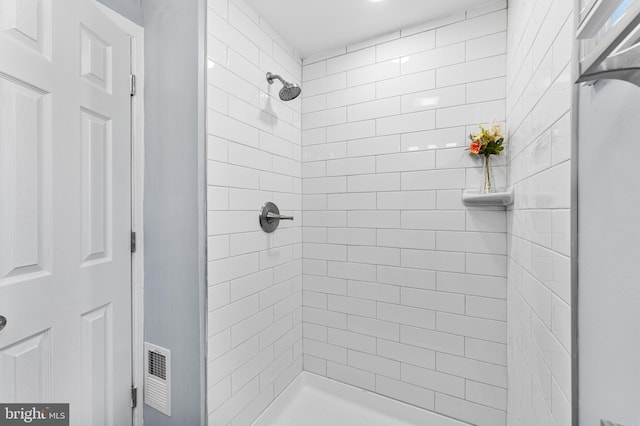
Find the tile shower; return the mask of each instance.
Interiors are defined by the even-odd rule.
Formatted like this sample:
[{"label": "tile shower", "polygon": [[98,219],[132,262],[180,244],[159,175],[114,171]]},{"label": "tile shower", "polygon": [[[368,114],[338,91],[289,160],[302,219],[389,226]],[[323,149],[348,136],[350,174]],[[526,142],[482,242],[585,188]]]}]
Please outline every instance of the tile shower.
[{"label": "tile shower", "polygon": [[303,231],[303,345],[304,369],[437,412],[458,417],[475,411],[493,425],[504,423],[506,403],[506,211],[467,208],[461,204],[461,189],[477,187],[482,166],[466,153],[466,137],[478,123],[505,120],[506,9],[494,4],[498,10],[484,9],[455,15],[446,20],[404,30],[373,41],[304,60],[302,109]]},{"label": "tile shower", "polygon": [[[568,187],[556,182],[569,182],[571,85],[569,77],[573,18],[570,2],[553,1],[502,1],[304,59],[242,0],[208,0],[208,221],[209,291],[207,399],[210,425],[249,425],[304,370],[477,425],[570,425],[570,377],[568,248],[569,208]],[[498,160],[496,178],[515,187],[517,201],[511,209],[463,207],[461,190],[478,187],[481,168],[464,150],[468,135],[478,122],[506,121],[510,152]],[[296,217],[272,234],[263,233],[256,218],[261,204],[273,200],[283,213]],[[283,103],[264,77],[269,70],[302,87],[301,97]]]}]

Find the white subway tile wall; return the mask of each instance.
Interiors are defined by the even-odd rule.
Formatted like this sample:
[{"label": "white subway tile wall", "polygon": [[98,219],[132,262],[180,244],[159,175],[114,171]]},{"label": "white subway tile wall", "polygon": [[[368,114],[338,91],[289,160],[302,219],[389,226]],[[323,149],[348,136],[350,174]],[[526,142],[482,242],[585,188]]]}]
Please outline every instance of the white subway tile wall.
[{"label": "white subway tile wall", "polygon": [[[506,425],[507,390],[506,343],[507,252],[506,215],[505,209],[466,209],[460,202],[462,189],[479,187],[479,164],[465,152],[469,134],[477,124],[505,120],[507,19],[506,2],[502,2],[303,60],[302,142],[303,234],[303,369],[479,425]],[[505,159],[498,159],[496,173],[506,185]]]},{"label": "white subway tile wall", "polygon": [[[301,60],[294,50],[242,0],[209,0],[208,149],[209,294],[208,403],[210,425],[249,425],[302,369],[310,371],[478,425],[569,425],[571,420],[570,329],[570,237],[571,41],[573,24],[571,2],[509,2],[502,1]],[[496,177],[516,188],[516,203],[511,210],[467,209],[460,203],[461,190],[478,186],[480,165],[464,152],[468,135],[479,122],[506,121],[509,132],[508,158],[496,158]],[[256,210],[269,199],[297,218],[269,236],[258,229]],[[269,70],[303,86],[301,98],[283,104],[277,97],[278,83],[270,87],[263,76]]]},{"label": "white subway tile wall", "polygon": [[[214,426],[248,426],[302,370],[302,260],[301,99],[284,103],[278,99],[279,81],[270,87],[265,77],[267,71],[282,75],[286,80],[301,84],[301,59],[275,31],[242,0],[209,0],[208,9],[208,231],[209,237],[208,260],[209,298],[208,309],[208,424]],[[265,201],[274,201],[284,214],[295,215],[295,222],[283,222],[276,233],[266,234],[258,226],[258,210]],[[315,123],[343,122],[339,110],[317,116]],[[316,156],[323,158],[324,153],[318,152]]]},{"label": "white subway tile wall", "polygon": [[[508,425],[529,425],[571,426],[570,213],[571,114],[573,81],[571,67],[574,20],[571,1],[537,1],[511,0],[509,4],[507,83],[507,121],[510,145],[509,181],[516,191],[515,204],[508,212],[508,301],[507,305]],[[488,405],[499,393],[484,390],[481,399]],[[479,397],[480,388],[470,389],[466,390]]]}]

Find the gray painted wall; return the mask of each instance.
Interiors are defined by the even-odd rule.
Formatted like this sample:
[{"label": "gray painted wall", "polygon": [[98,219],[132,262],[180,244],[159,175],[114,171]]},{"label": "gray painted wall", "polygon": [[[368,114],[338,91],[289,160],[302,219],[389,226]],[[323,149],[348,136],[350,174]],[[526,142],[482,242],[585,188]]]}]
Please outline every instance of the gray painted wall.
[{"label": "gray painted wall", "polygon": [[145,405],[145,424],[157,426],[170,425],[193,425],[204,424],[204,302],[205,280],[204,243],[206,236],[204,225],[205,202],[204,185],[205,181],[204,100],[205,89],[203,72],[204,44],[204,14],[203,0],[144,0],[142,5],[145,31],[145,314],[145,340],[170,349],[172,353],[172,378],[173,412],[170,418]]},{"label": "gray painted wall", "polygon": [[97,0],[139,25],[143,25],[142,6],[142,0]]},{"label": "gray painted wall", "polygon": [[154,426],[177,425],[192,426],[205,424],[205,361],[206,239],[205,216],[206,209],[205,94],[205,32],[206,6],[204,0],[99,0],[145,28],[145,326],[145,341],[168,348],[172,354],[172,413],[171,418],[144,405],[145,424]]},{"label": "gray painted wall", "polygon": [[639,425],[638,384],[640,380],[640,365],[637,360],[640,349],[640,289],[638,285],[638,254],[640,250],[640,222],[638,218],[640,203],[638,160],[640,149],[637,139],[640,128],[640,89],[624,81],[602,80],[591,86],[581,87],[579,110],[579,194],[578,226],[579,256],[578,324],[579,338],[579,417],[581,425],[597,425],[603,419],[624,425]]}]

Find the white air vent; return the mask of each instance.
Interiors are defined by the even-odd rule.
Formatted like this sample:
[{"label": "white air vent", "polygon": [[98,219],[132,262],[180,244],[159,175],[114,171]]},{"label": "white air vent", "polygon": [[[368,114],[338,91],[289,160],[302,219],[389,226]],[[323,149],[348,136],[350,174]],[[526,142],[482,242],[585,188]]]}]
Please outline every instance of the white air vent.
[{"label": "white air vent", "polygon": [[169,416],[171,415],[171,356],[169,350],[153,345],[149,343],[145,343],[145,387],[144,394],[145,404],[150,406]]}]

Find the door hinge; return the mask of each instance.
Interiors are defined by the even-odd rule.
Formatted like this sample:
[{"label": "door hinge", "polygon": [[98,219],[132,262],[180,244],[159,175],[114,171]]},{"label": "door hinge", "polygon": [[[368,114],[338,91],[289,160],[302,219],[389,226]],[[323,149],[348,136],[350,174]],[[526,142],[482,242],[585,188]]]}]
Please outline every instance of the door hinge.
[{"label": "door hinge", "polygon": [[131,248],[131,253],[135,253],[136,251],[136,232],[132,231],[131,234],[131,242],[130,240]]},{"label": "door hinge", "polygon": [[136,92],[136,78],[135,74],[131,74],[130,77],[130,94],[131,96],[135,96]]},{"label": "door hinge", "polygon": [[132,385],[131,390],[131,404],[132,408],[136,408],[137,406],[137,402],[138,396],[137,387],[133,387]]}]

